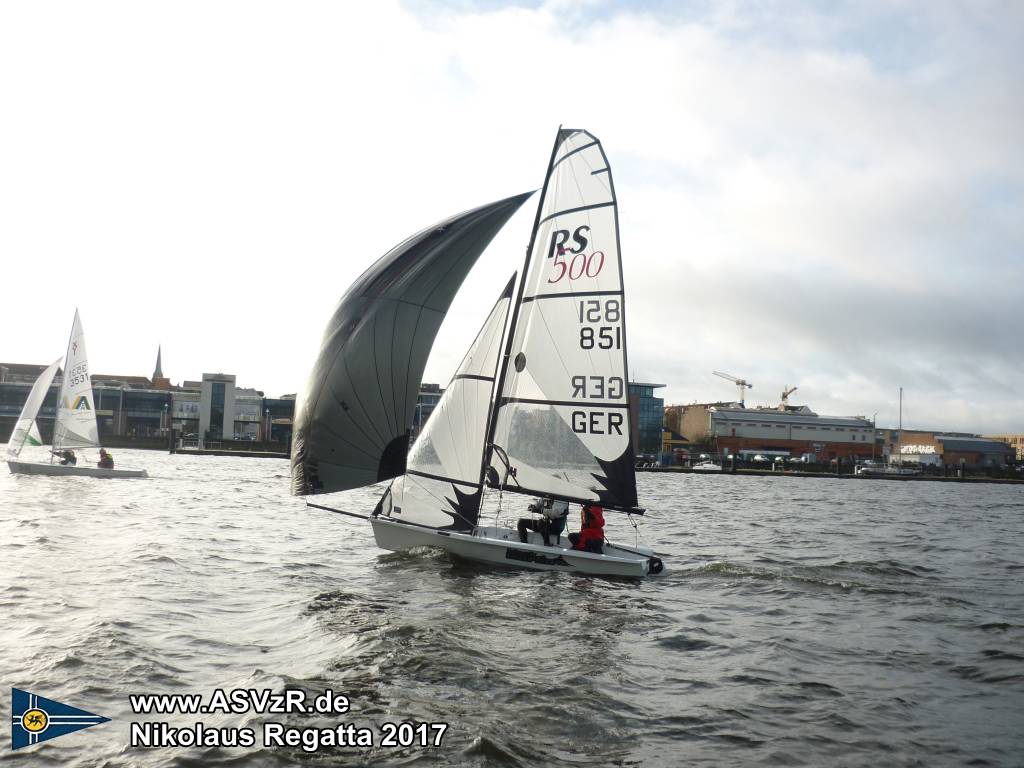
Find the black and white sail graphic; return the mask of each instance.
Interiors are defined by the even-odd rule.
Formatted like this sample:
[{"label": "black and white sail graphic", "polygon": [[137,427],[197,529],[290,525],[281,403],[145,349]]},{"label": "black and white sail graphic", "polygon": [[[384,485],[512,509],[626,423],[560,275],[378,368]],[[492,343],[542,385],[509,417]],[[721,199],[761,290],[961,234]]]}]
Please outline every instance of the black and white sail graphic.
[{"label": "black and white sail graphic", "polygon": [[382,510],[394,519],[451,530],[472,530],[478,520],[481,498],[480,479],[487,422],[505,327],[513,297],[514,276],[497,302],[410,451],[406,474],[395,481],[384,498]]},{"label": "black and white sail graphic", "polygon": [[580,501],[597,501],[610,508],[633,509],[637,504],[627,382],[625,315],[615,192],[608,163],[600,142],[587,131],[560,130],[541,198],[502,378],[503,382],[492,426],[491,475],[510,490]]},{"label": "black and white sail graphic", "polygon": [[292,460],[292,493],[307,494],[343,491],[396,477],[404,473],[416,399],[427,357],[441,322],[465,276],[494,236],[528,197],[527,192],[458,215],[418,233],[384,255],[353,284],[341,300],[324,335],[318,358],[307,386],[296,405]]}]

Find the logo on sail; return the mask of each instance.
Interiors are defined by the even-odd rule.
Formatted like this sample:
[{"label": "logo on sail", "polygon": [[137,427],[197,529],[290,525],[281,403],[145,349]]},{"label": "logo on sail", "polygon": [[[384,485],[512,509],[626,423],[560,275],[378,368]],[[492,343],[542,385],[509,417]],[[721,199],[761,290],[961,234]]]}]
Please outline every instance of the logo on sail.
[{"label": "logo on sail", "polygon": [[12,749],[15,750],[109,721],[110,719],[12,687]]},{"label": "logo on sail", "polygon": [[74,398],[73,404],[70,404],[67,396],[64,397],[63,402],[63,407],[68,410],[91,410],[87,395],[79,395]]}]

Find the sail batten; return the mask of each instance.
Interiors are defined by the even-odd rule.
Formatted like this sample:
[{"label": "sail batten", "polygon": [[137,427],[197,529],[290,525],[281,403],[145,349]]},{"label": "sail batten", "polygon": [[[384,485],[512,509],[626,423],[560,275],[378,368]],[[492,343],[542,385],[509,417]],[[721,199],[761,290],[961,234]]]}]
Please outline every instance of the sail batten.
[{"label": "sail batten", "polygon": [[403,475],[406,468],[415,403],[427,357],[439,327],[464,277],[494,236],[531,193],[526,193],[468,211],[421,231],[393,248],[360,276],[341,299],[325,334],[309,384],[297,403],[292,454],[292,492],[299,495],[347,490]]}]

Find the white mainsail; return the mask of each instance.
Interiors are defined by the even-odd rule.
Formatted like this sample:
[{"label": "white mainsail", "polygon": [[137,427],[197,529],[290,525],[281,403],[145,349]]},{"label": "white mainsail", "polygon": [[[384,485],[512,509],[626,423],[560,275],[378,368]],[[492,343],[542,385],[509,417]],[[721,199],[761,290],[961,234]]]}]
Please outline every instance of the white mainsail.
[{"label": "white mainsail", "polygon": [[79,314],[77,308],[65,359],[65,369],[58,401],[53,443],[54,449],[95,447],[99,445],[98,432],[85,341]]},{"label": "white mainsail", "polygon": [[41,445],[42,441],[36,423],[36,418],[62,359],[58,358],[40,374],[29,393],[8,442],[7,449],[7,457],[12,458],[18,457],[25,443],[32,445]]},{"label": "white mainsail", "polygon": [[512,297],[514,277],[495,305],[413,446],[408,457],[406,474],[396,479],[390,489],[392,515],[404,521],[435,527],[468,530],[475,526],[479,515],[482,462],[487,421],[504,330]]},{"label": "white mainsail", "polygon": [[615,193],[608,162],[599,141],[587,131],[559,131],[540,204],[513,325],[514,330],[503,366],[502,384],[491,429],[490,477],[510,490],[549,495],[570,500],[599,502],[608,507],[629,510],[637,507],[627,381],[625,314]]}]

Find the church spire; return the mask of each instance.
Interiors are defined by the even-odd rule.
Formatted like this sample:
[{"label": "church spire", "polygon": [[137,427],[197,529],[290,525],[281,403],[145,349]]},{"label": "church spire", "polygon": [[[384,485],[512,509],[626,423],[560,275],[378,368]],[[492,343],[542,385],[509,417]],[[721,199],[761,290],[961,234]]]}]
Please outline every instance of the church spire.
[{"label": "church spire", "polygon": [[156,366],[153,375],[153,380],[156,380],[158,378],[163,378],[162,366],[161,361],[161,348],[158,344],[158,352],[156,362]]}]

